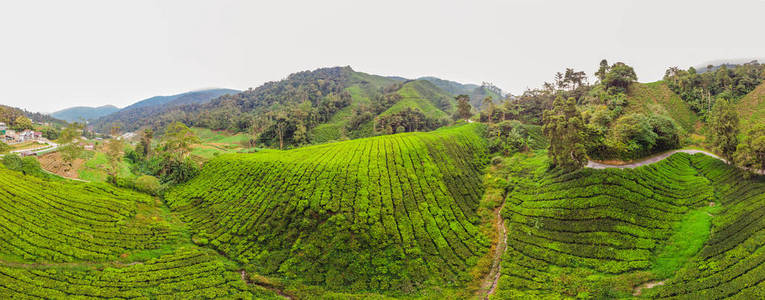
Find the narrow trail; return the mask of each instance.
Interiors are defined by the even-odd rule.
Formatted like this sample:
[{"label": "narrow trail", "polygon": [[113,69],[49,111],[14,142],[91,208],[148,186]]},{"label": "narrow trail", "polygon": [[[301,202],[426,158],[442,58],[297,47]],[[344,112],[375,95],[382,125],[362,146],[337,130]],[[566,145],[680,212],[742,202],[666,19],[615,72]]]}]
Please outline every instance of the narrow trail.
[{"label": "narrow trail", "polygon": [[[674,150],[648,157],[640,160],[622,164],[612,164],[589,160],[585,167],[595,169],[618,168],[624,169],[625,168],[634,168],[651,164],[664,160],[674,154],[679,153],[696,154],[700,153],[715,158],[729,164],[728,161],[708,151],[691,149],[681,149],[679,150]],[[749,170],[760,175],[765,175],[765,170]]]},{"label": "narrow trail", "polygon": [[650,289],[654,287],[664,285],[665,283],[663,280],[661,281],[655,281],[647,282],[638,286],[634,288],[633,292],[633,296],[639,296],[642,294],[642,290],[645,289]]},{"label": "narrow trail", "polygon": [[256,285],[272,291],[276,293],[280,296],[291,300],[295,298],[287,294],[280,289],[271,285],[254,282],[250,281],[245,270],[241,270],[240,272],[242,281],[249,285]]},{"label": "narrow trail", "polygon": [[723,161],[727,163],[727,161],[721,158],[714,154],[703,150],[682,149],[680,150],[674,150],[666,152],[645,158],[638,161],[631,162],[626,164],[611,164],[593,161],[592,160],[588,161],[586,167],[595,169],[618,168],[634,168],[651,164],[658,162],[665,159],[674,154],[679,153],[683,153],[694,154],[701,153]]},{"label": "narrow trail", "polygon": [[495,224],[498,234],[498,241],[494,251],[491,268],[484,281],[481,286],[481,291],[486,291],[485,300],[489,299],[489,297],[495,293],[501,273],[501,256],[505,252],[507,245],[507,235],[504,218],[501,217],[501,212],[505,204],[504,199],[502,205],[494,210],[495,218]]}]

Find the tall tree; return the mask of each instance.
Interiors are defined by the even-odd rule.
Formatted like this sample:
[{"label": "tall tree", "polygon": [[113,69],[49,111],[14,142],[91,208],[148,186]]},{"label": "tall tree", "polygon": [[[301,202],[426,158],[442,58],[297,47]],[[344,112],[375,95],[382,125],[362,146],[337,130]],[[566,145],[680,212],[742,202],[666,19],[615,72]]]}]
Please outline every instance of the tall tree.
[{"label": "tall tree", "polygon": [[151,154],[151,140],[152,142],[154,131],[150,128],[146,128],[148,129],[144,129],[141,135],[140,140],[140,144],[143,151],[142,153],[144,157],[149,157]]},{"label": "tall tree", "polygon": [[457,103],[457,110],[455,114],[456,119],[461,119],[468,120],[472,115],[472,107],[469,102],[471,98],[467,95],[462,94],[456,97]]},{"label": "tall tree", "polygon": [[167,128],[163,140],[163,149],[172,156],[176,161],[180,161],[187,157],[191,150],[192,145],[200,142],[199,138],[184,124],[180,122],[172,122]]},{"label": "tall tree", "polygon": [[567,101],[558,95],[553,104],[553,109],[545,112],[543,117],[544,121],[543,131],[545,135],[550,141],[550,145],[548,149],[548,154],[552,160],[552,167],[557,167],[566,170],[574,170],[582,167],[587,161],[585,148],[583,142],[584,137],[583,132],[584,128],[584,124],[580,113],[576,107],[576,102],[574,98],[569,98]]},{"label": "tall tree", "polygon": [[81,136],[81,131],[84,125],[74,122],[76,123],[70,123],[62,132],[59,137],[58,142],[61,146],[58,151],[61,153],[62,159],[70,168],[73,166],[73,161],[80,157],[80,156],[84,148],[75,141]]},{"label": "tall tree", "polygon": [[113,125],[110,131],[111,138],[106,144],[106,155],[108,163],[107,173],[112,183],[116,184],[117,175],[119,172],[120,167],[120,163],[122,160],[122,151],[124,147],[123,141],[119,138],[121,126],[117,125]]},{"label": "tall tree", "polygon": [[488,96],[483,99],[483,101],[482,105],[485,113],[487,114],[488,118],[488,123],[491,124],[493,123],[493,115],[495,110],[495,106],[493,100],[491,96]]},{"label": "tall tree", "polygon": [[621,62],[617,62],[612,66],[610,68],[602,82],[610,93],[615,94],[623,92],[627,92],[627,89],[631,83],[637,81],[637,76],[633,68]]},{"label": "tall tree", "polygon": [[746,135],[742,143],[738,145],[735,157],[735,160],[738,165],[749,170],[765,170],[765,124],[758,124],[748,130]]},{"label": "tall tree", "polygon": [[730,162],[732,162],[738,145],[739,121],[738,114],[733,104],[724,99],[716,101],[711,116],[712,141],[716,149],[721,153],[724,158]]},{"label": "tall tree", "polygon": [[20,131],[28,129],[33,129],[33,125],[32,121],[28,118],[24,116],[18,116],[14,121],[13,128],[16,130]]},{"label": "tall tree", "polygon": [[610,67],[606,59],[602,59],[600,63],[599,68],[595,74],[598,79],[598,80],[602,82],[605,78],[610,68]]}]

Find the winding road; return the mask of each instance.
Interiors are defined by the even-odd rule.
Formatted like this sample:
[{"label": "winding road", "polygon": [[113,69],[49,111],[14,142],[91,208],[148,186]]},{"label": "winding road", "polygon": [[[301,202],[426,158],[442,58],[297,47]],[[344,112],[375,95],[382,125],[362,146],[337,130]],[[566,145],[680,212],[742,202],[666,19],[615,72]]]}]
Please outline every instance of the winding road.
[{"label": "winding road", "polygon": [[[625,164],[608,164],[589,160],[585,167],[595,169],[618,168],[624,169],[625,168],[634,168],[651,164],[661,161],[674,154],[679,153],[697,154],[700,153],[718,159],[728,164],[728,161],[708,151],[691,149],[682,149],[678,150],[674,150],[652,156],[636,161]],[[765,175],[765,170],[754,170],[754,173]]]}]

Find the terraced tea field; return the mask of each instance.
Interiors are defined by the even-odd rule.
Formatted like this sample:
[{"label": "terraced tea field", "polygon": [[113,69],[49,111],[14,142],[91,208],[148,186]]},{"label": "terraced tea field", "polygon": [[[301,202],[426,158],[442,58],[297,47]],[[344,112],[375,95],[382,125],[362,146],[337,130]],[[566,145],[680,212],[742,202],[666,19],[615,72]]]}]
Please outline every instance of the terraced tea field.
[{"label": "terraced tea field", "polygon": [[475,212],[482,195],[481,173],[486,159],[482,124],[469,124],[427,133],[412,133],[370,138],[282,151],[264,151],[259,153],[223,155],[209,162],[199,176],[165,195],[167,203],[191,225],[195,242],[212,247],[261,274],[288,278],[343,291],[388,291],[409,292],[435,285],[446,287],[458,286],[471,279],[468,271],[487,250],[490,242],[478,231],[479,219]]},{"label": "terraced tea field", "polygon": [[[712,157],[679,153],[655,164],[627,170],[609,169],[601,170],[585,169],[569,174],[550,173],[528,166],[514,175],[519,177],[510,188],[503,213],[507,226],[507,250],[503,258],[498,290],[492,299],[527,297],[566,297],[623,298],[640,292],[632,289],[651,280],[667,285],[645,291],[645,295],[665,297],[674,296],[691,299],[723,298],[741,292],[749,298],[764,288],[759,284],[765,275],[747,271],[759,265],[757,249],[764,237],[757,213],[761,210],[765,184],[759,179],[743,180],[741,172]],[[736,269],[731,265],[740,261]]]}]

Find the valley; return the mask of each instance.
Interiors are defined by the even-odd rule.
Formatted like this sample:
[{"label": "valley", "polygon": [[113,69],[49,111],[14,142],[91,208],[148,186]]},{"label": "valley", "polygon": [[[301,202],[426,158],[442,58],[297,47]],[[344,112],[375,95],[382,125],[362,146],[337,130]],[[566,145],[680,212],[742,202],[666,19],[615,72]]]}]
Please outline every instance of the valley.
[{"label": "valley", "polygon": [[[180,299],[607,299],[658,298],[689,299],[760,298],[765,290],[762,271],[765,186],[763,144],[764,126],[756,114],[765,68],[757,62],[718,68],[714,76],[671,68],[662,81],[639,83],[631,65],[602,61],[596,83],[585,82],[583,72],[561,72],[554,83],[513,96],[488,83],[474,86],[427,76],[416,79],[368,74],[344,66],[299,72],[247,91],[213,89],[151,98],[86,122],[53,120],[12,108],[4,109],[2,122],[14,143],[4,149],[0,177],[0,296],[31,299],[102,298]],[[735,92],[711,90],[726,75],[742,82]],[[16,143],[15,131],[40,133],[36,140]],[[13,153],[38,148],[42,152]]]}]

